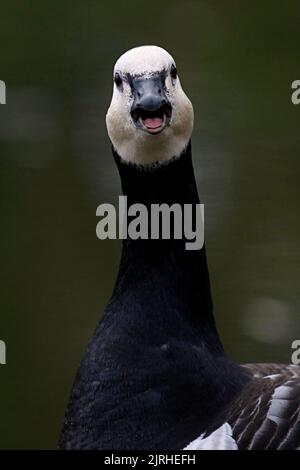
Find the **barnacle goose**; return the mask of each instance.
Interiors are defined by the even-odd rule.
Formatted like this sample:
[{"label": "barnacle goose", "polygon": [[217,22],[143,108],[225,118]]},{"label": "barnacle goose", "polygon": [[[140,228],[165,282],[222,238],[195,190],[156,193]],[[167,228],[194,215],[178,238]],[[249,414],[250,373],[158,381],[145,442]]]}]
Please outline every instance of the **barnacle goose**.
[{"label": "barnacle goose", "polygon": [[[300,445],[300,368],[292,365],[260,364],[240,366],[231,361],[224,352],[214,321],[208,269],[204,247],[198,251],[185,250],[184,240],[138,240],[125,239],[123,243],[119,272],[111,299],[89,345],[76,377],[66,414],[60,441],[60,449],[150,450],[199,449],[297,449]],[[193,107],[182,89],[173,58],[164,49],[154,46],[143,46],[131,50],[122,55],[115,65],[113,97],[106,117],[108,133],[113,145],[113,155],[120,175],[123,193],[131,204],[138,202],[148,206],[153,203],[199,203],[192,164],[190,139],[193,126]]]}]

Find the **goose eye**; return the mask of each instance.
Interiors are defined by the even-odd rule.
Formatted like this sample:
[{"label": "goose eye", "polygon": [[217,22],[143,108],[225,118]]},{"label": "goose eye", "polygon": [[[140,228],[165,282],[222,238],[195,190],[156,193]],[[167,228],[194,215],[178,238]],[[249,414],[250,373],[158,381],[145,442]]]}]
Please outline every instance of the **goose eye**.
[{"label": "goose eye", "polygon": [[116,86],[119,87],[122,85],[122,79],[119,73],[116,73],[114,79]]},{"label": "goose eye", "polygon": [[176,79],[178,75],[177,70],[174,64],[172,64],[171,69],[171,76],[174,80]]}]

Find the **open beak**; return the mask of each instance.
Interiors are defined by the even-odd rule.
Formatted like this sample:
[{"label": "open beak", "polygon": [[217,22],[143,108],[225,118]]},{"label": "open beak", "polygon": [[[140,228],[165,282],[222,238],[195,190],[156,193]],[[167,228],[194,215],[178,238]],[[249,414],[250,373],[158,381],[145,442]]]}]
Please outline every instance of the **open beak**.
[{"label": "open beak", "polygon": [[159,74],[148,77],[137,77],[132,79],[131,86],[134,97],[134,101],[131,110],[131,115],[136,127],[141,129],[150,134],[157,134],[163,131],[165,127],[169,125],[172,113],[172,107],[166,96],[165,92],[164,77],[160,74]]}]

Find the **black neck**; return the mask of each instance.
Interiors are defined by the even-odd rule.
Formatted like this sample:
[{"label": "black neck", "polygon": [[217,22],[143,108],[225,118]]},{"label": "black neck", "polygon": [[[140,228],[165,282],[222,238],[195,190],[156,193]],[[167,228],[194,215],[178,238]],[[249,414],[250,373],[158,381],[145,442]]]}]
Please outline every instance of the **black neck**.
[{"label": "black neck", "polygon": [[[215,352],[222,353],[223,349],[216,330],[213,313],[209,276],[205,251],[205,247],[199,250],[186,250],[186,239],[173,239],[168,240],[140,240],[124,239],[120,268],[114,294],[121,295],[126,291],[129,283],[134,286],[143,284],[144,289],[151,289],[158,299],[162,294],[165,301],[167,290],[170,298],[176,296],[176,301],[182,308],[181,315],[187,320],[192,322],[194,330],[204,338]],[[158,204],[165,203],[169,205],[174,203],[195,205],[199,204],[199,200],[191,157],[191,142],[180,157],[166,163],[150,167],[143,167],[124,162],[114,150],[114,156],[120,175],[123,194],[127,196],[128,206],[135,203],[143,203],[147,208],[154,203]]]},{"label": "black neck", "polygon": [[[226,408],[248,380],[243,371],[226,357],[217,333],[213,317],[209,278],[204,246],[200,251],[189,251],[185,249],[185,240],[128,240],[124,241],[120,267],[115,289],[109,304],[90,344],[77,377],[67,414],[65,427],[61,441],[61,448],[118,449],[180,449],[209,429],[213,431],[224,422]],[[114,156],[120,173],[123,191],[128,197],[128,203],[144,203],[147,207],[152,203],[189,203],[195,205],[199,202],[191,159],[191,145],[178,159],[151,169],[145,169],[123,162],[115,152]]]},{"label": "black neck", "polygon": [[147,205],[154,203],[168,203],[166,204],[178,203],[182,204],[187,203],[199,203],[199,199],[194,174],[191,155],[191,141],[185,150],[178,158],[174,158],[165,163],[144,166],[126,162],[122,160],[113,148],[113,153],[120,175],[123,194],[127,196],[130,204],[137,202]]}]

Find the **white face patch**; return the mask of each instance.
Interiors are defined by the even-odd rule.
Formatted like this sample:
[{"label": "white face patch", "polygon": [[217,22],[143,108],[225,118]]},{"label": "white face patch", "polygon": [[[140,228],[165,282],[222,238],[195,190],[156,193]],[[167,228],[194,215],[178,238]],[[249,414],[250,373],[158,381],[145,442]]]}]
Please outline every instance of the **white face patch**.
[{"label": "white face patch", "polygon": [[[144,165],[163,162],[180,155],[187,145],[190,139],[193,127],[193,106],[182,89],[178,76],[174,72],[176,65],[171,55],[162,48],[155,46],[141,46],[128,51],[119,58],[115,65],[114,72],[114,83],[112,100],[106,116],[107,130],[112,143],[117,152],[123,160]],[[157,87],[157,93],[161,93],[167,104],[168,108],[161,107],[158,111],[158,117],[153,113],[148,116],[142,116],[134,119],[132,111],[138,92],[133,85],[136,78],[148,83],[157,77],[163,77],[163,87]]]}]

